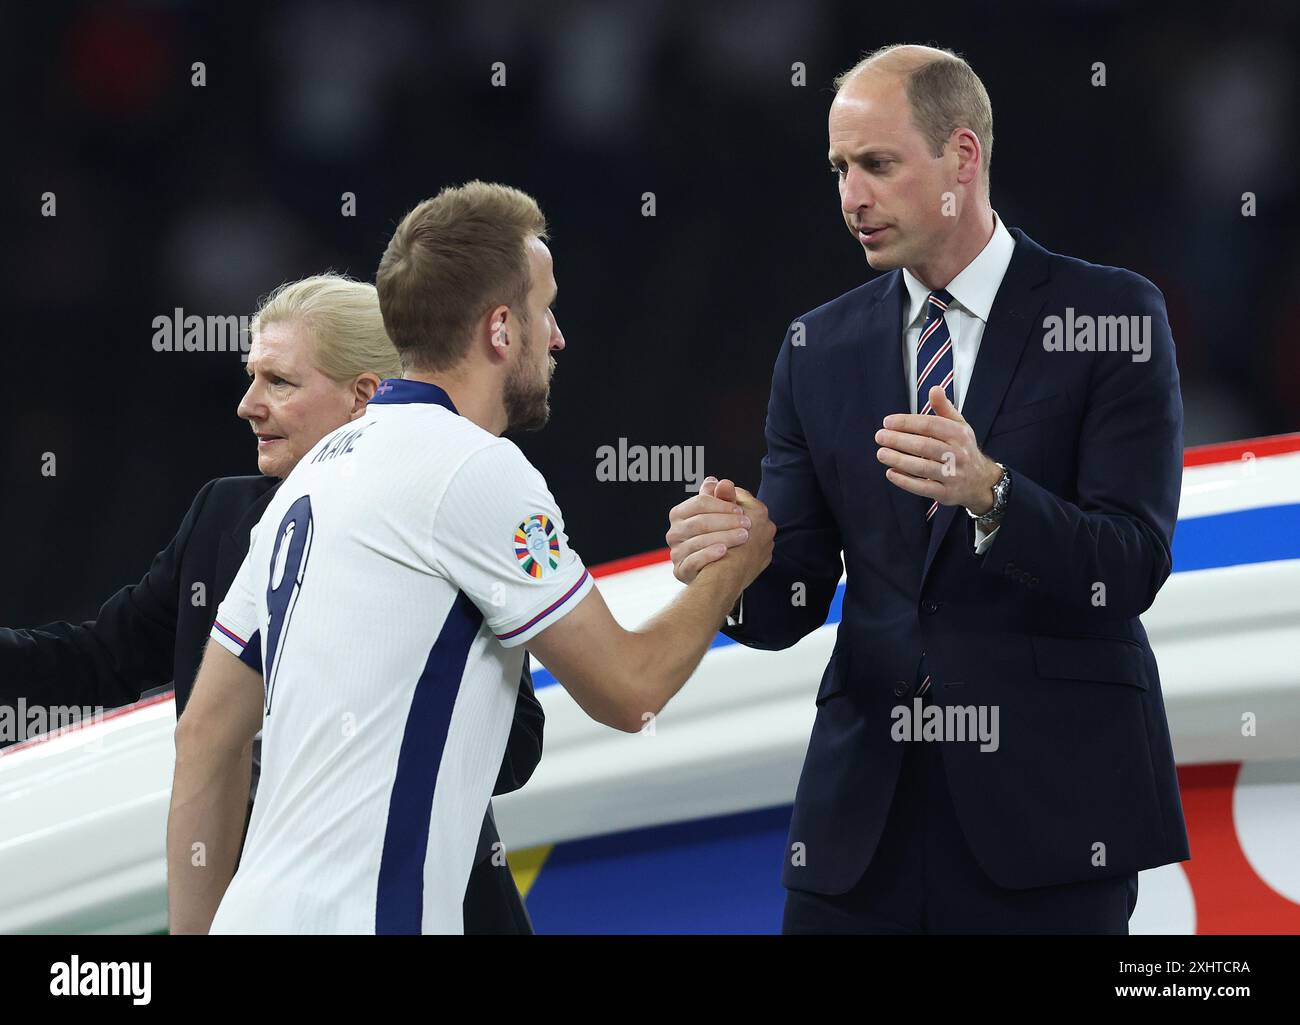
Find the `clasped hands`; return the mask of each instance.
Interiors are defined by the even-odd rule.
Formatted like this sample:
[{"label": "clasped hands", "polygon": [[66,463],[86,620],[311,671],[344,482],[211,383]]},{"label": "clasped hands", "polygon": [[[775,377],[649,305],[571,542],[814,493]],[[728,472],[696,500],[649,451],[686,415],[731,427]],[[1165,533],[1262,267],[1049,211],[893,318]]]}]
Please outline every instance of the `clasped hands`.
[{"label": "clasped hands", "polygon": [[[938,500],[941,505],[960,505],[981,516],[993,507],[993,487],[1002,473],[996,463],[980,451],[972,429],[939,386],[933,386],[928,396],[935,414],[889,414],[875,435],[877,460],[886,466],[886,479],[899,488],[922,497]],[[730,480],[706,477],[698,494],[670,510],[670,528],[664,537],[670,550],[676,579],[689,584],[704,567],[724,557],[729,549],[745,544],[756,518],[770,528],[766,506]]]}]

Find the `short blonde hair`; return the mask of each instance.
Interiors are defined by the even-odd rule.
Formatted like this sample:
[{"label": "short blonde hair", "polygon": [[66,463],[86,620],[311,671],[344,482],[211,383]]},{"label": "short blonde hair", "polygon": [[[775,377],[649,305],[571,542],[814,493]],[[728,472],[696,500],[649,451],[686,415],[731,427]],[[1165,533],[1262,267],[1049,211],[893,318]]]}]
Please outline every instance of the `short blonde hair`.
[{"label": "short blonde hair", "polygon": [[894,44],[874,50],[832,81],[837,95],[848,80],[868,67],[900,75],[903,79],[915,126],[928,142],[934,157],[940,156],[953,130],[967,127],[979,140],[982,152],[982,174],[986,197],[990,195],[990,171],[993,149],[993,118],[989,96],[981,80],[965,60],[951,50],[908,44]]},{"label": "short blonde hair", "polygon": [[385,379],[401,377],[401,360],[385,330],[376,287],[331,271],[296,281],[281,284],[262,301],[251,323],[250,332],[255,333],[263,326],[273,323],[301,322],[308,328],[315,342],[314,363],[321,372],[337,383],[349,382],[366,373],[374,373]]},{"label": "short blonde hair", "polygon": [[531,285],[526,243],[530,237],[547,238],[547,222],[534,198],[510,186],[475,180],[458,187],[447,187],[409,211],[398,226],[383,255],[376,278],[383,319],[405,367],[433,372],[451,370],[469,351],[472,331],[477,320],[497,305],[506,305],[522,320],[527,321],[526,301]]}]

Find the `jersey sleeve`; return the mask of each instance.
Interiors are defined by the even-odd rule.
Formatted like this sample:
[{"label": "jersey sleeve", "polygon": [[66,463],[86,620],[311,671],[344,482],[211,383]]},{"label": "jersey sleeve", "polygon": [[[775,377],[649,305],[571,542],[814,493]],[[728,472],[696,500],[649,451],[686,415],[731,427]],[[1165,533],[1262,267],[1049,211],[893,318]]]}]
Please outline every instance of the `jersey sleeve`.
[{"label": "jersey sleeve", "polygon": [[594,584],[579,556],[570,548],[559,509],[543,478],[513,443],[502,439],[470,455],[453,476],[435,514],[432,540],[434,561],[478,608],[499,642],[508,647],[522,644],[575,608]]},{"label": "jersey sleeve", "polygon": [[256,602],[252,582],[252,560],[257,547],[250,543],[250,548],[227,594],[219,606],[210,637],[255,670],[262,672],[261,640]]}]

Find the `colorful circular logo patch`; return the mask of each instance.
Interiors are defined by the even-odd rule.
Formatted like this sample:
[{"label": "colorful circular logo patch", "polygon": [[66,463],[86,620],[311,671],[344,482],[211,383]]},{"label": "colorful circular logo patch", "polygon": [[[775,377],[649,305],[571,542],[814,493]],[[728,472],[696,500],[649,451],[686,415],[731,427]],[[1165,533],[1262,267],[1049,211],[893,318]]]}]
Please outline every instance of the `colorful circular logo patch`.
[{"label": "colorful circular logo patch", "polygon": [[554,523],[545,515],[537,514],[530,517],[518,526],[514,535],[515,555],[523,570],[534,578],[540,578],[558,569],[560,548],[558,536]]}]

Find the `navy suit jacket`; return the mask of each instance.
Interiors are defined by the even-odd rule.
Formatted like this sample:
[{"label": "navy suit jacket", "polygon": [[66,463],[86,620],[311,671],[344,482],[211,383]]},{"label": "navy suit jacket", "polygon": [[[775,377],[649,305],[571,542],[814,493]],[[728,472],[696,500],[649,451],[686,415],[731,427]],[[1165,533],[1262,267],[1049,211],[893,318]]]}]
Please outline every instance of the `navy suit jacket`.
[{"label": "navy suit jacket", "polygon": [[[903,745],[890,737],[895,706],[911,705],[923,653],[935,706],[997,706],[1000,737],[997,751],[980,752],[978,742],[942,744],[949,790],[974,857],[994,883],[1014,889],[1096,879],[1188,859],[1188,846],[1156,662],[1139,619],[1169,574],[1182,474],[1182,405],[1173,343],[1161,292],[1138,274],[1050,253],[1014,228],[1015,250],[991,311],[962,410],[984,454],[1008,466],[1014,482],[1001,528],[983,556],[974,554],[974,523],[961,507],[941,506],[928,527],[923,514],[929,502],[887,482],[874,438],[886,414],[910,411],[901,349],[906,290],[900,270],[887,273],[794,321],[775,362],[759,495],[778,527],[772,564],[744,594],[742,624],[725,632],[753,648],[783,649],[824,624],[843,569],[847,580],[836,644],[816,697],[817,713],[797,792],[783,877],[786,887],[828,894],[844,893],[861,877],[881,837],[900,769]],[[1149,317],[1149,359],[1127,352],[1048,351],[1044,318],[1069,315]]]}]

